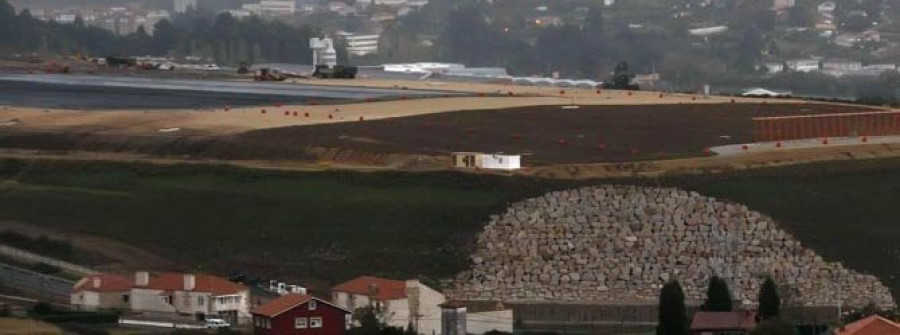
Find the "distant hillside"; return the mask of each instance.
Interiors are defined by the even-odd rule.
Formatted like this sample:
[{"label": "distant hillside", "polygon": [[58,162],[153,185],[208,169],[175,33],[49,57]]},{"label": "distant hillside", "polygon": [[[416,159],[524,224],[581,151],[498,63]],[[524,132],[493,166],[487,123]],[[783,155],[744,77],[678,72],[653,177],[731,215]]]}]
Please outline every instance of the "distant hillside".
[{"label": "distant hillside", "polygon": [[[9,1],[18,9],[27,8],[37,8],[41,9],[54,8],[91,8],[117,6],[134,8],[155,9],[163,9],[170,10],[173,5],[173,0],[13,0]],[[215,11],[232,8],[237,8],[243,3],[252,2],[249,0],[198,0],[198,5],[203,8]]]}]

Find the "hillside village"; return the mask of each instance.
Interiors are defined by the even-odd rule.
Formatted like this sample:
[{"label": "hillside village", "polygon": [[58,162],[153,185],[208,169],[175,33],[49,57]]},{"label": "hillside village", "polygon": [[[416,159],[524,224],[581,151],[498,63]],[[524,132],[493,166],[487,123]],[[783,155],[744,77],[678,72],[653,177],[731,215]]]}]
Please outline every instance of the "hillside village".
[{"label": "hillside village", "polygon": [[[898,89],[891,79],[896,72],[900,46],[900,6],[885,0],[847,1],[789,0],[755,1],[674,0],[663,3],[636,1],[581,1],[558,3],[535,1],[473,1],[461,6],[448,0],[299,1],[291,0],[234,1],[177,0],[158,2],[156,6],[27,8],[31,17],[66,25],[97,27],[121,37],[133,56],[170,57],[235,66],[243,62],[257,63],[308,62],[306,52],[271,52],[266,43],[281,43],[274,41],[206,41],[207,37],[164,46],[156,43],[171,43],[171,23],[184,28],[187,17],[209,22],[224,14],[236,20],[283,23],[306,34],[334,37],[342,63],[378,66],[389,63],[444,61],[476,67],[484,66],[501,67],[514,76],[556,77],[599,80],[609,78],[616,65],[627,61],[641,88],[687,91],[710,83],[715,91],[731,93],[758,86],[818,97],[861,97],[875,101],[897,100]],[[155,31],[161,26],[167,35],[156,40]],[[567,54],[548,51],[568,49],[579,51]],[[477,17],[472,15],[471,8],[478,8]],[[455,38],[476,35],[477,39]],[[469,52],[492,49],[490,53]]]}]

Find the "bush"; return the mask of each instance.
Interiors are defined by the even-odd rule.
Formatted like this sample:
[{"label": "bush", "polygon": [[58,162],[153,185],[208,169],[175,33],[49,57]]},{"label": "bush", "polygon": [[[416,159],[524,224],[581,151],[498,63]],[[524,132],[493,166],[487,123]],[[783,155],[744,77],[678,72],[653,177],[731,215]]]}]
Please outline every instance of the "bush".
[{"label": "bush", "polygon": [[12,231],[3,231],[0,235],[0,243],[6,244],[10,246],[39,254],[45,256],[67,260],[71,260],[74,253],[74,249],[71,243],[67,241],[52,239],[46,236],[41,236],[37,238],[33,238],[29,236]]},{"label": "bush", "polygon": [[31,266],[31,270],[32,270],[39,273],[50,275],[54,275],[59,273],[63,270],[55,266],[45,263],[41,262]]},{"label": "bush", "polygon": [[94,324],[117,323],[119,318],[119,314],[108,312],[79,312],[58,310],[48,303],[44,302],[39,302],[28,312],[29,316],[39,320],[51,323],[67,323]]},{"label": "bush", "polygon": [[96,324],[117,323],[119,318],[118,315],[110,313],[91,313],[80,312],[76,313],[69,313],[46,315],[37,318],[43,321],[51,323],[68,323],[91,324]]},{"label": "bush", "polygon": [[775,318],[763,322],[758,325],[749,335],[797,335],[797,330],[795,326],[789,322],[783,319],[779,318]]}]

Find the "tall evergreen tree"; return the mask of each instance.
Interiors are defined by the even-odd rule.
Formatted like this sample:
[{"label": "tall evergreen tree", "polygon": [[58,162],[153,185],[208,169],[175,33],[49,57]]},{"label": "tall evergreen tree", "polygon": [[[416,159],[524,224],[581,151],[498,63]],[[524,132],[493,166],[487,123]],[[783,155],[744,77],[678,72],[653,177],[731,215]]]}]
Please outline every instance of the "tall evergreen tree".
[{"label": "tall evergreen tree", "polygon": [[671,281],[664,285],[660,292],[658,324],[656,331],[656,335],[686,335],[688,332],[688,327],[685,303],[685,296],[681,286],[677,281]]},{"label": "tall evergreen tree", "polygon": [[714,275],[710,280],[708,285],[706,301],[704,303],[701,307],[701,310],[705,311],[724,312],[732,311],[732,297],[728,286],[724,279]]},{"label": "tall evergreen tree", "polygon": [[780,308],[781,300],[775,283],[771,277],[767,277],[760,289],[758,300],[759,300],[758,317],[762,320],[768,320],[776,318],[780,315]]}]

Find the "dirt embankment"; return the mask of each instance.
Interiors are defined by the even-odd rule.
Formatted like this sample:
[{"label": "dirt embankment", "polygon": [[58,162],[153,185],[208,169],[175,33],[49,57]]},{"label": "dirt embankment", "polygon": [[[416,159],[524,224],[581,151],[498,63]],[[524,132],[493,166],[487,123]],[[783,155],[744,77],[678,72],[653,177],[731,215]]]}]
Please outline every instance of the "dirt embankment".
[{"label": "dirt embankment", "polygon": [[[707,147],[752,141],[752,118],[762,116],[808,114],[858,111],[864,108],[813,104],[806,105],[786,104],[691,104],[685,105],[633,105],[583,106],[578,109],[563,109],[557,106],[536,106],[494,110],[462,111],[384,119],[263,129],[234,134],[186,129],[171,133],[149,132],[134,134],[107,127],[84,128],[71,125],[59,128],[7,127],[0,133],[0,146],[10,148],[69,151],[122,152],[194,159],[242,160],[295,160],[309,163],[330,162],[376,166],[400,167],[406,163],[404,157],[445,156],[454,151],[525,153],[527,165],[619,162],[664,159],[699,155]],[[128,123],[135,127],[145,127],[140,121],[123,119],[115,122]],[[65,123],[65,116],[54,120],[59,124]]]},{"label": "dirt embankment", "polygon": [[0,221],[0,231],[13,231],[33,237],[45,236],[53,239],[64,240],[72,243],[74,248],[88,253],[100,255],[109,262],[94,267],[98,270],[108,272],[127,274],[137,270],[146,269],[170,269],[176,267],[172,260],[159,256],[152,252],[115,240],[91,235],[68,231],[62,231],[18,222]]}]

